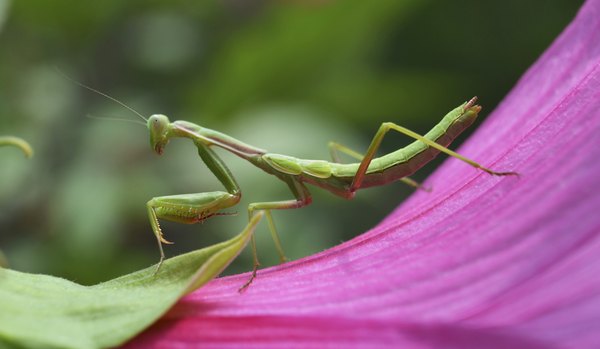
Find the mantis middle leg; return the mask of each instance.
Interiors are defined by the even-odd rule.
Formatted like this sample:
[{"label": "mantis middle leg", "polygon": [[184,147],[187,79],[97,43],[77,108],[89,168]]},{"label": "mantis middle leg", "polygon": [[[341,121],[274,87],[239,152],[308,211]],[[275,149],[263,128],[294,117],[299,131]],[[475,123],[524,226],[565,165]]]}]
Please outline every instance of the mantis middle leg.
[{"label": "mantis middle leg", "polygon": [[[303,207],[311,203],[312,199],[310,193],[304,184],[292,178],[285,180],[296,199],[290,200],[267,202],[263,202],[251,203],[248,207],[248,211],[249,219],[251,219],[256,211],[264,211],[268,221],[269,228],[279,254],[282,263],[286,261],[286,258],[283,251],[277,231],[270,212],[273,209],[291,209]],[[254,234],[251,239],[252,246],[253,260],[254,264],[252,273],[250,279],[238,290],[241,292],[245,290],[252,282],[256,277],[257,270],[260,265],[258,258]]]}]

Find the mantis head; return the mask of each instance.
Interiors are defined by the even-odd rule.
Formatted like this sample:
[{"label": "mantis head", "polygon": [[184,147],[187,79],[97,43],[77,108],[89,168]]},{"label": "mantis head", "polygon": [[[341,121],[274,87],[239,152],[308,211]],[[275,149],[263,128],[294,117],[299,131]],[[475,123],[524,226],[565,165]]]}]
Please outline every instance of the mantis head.
[{"label": "mantis head", "polygon": [[148,118],[148,127],[150,134],[150,142],[152,147],[157,154],[162,154],[164,148],[169,140],[168,136],[169,126],[170,122],[167,116],[160,114],[154,114]]}]

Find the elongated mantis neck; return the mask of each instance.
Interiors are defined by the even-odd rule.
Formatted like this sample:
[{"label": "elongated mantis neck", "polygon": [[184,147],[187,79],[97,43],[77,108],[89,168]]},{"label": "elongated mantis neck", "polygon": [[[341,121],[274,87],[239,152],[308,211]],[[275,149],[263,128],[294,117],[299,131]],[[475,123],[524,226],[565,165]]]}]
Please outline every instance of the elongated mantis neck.
[{"label": "elongated mantis neck", "polygon": [[176,121],[171,123],[167,132],[167,137],[179,137],[188,138],[197,143],[200,143],[209,146],[217,146],[234,154],[243,158],[248,159],[254,156],[264,154],[268,151],[243,142],[235,138],[221,132],[207,128],[185,121]]}]

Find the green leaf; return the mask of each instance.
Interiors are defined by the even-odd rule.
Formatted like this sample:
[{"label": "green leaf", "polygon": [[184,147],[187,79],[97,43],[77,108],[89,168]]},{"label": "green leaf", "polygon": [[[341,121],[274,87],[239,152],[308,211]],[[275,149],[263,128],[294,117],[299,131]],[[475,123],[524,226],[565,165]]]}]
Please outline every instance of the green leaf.
[{"label": "green leaf", "polygon": [[151,267],[93,286],[83,286],[64,279],[45,275],[28,274],[6,269],[0,269],[0,345],[34,348],[99,348],[112,347],[121,344],[150,325],[170,308],[179,298],[203,285],[218,275],[241,251],[247,244],[256,226],[262,217],[262,212],[256,214],[241,233],[228,241],[166,260],[158,273],[154,275],[155,267]]}]

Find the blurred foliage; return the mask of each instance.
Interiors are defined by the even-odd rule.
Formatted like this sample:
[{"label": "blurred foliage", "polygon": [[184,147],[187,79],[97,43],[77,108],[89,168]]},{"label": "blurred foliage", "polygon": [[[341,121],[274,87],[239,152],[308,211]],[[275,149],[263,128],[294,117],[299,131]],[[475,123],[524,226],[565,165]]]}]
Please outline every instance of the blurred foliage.
[{"label": "blurred foliage", "polygon": [[[0,134],[10,134],[28,139],[37,153],[33,159],[25,161],[16,149],[0,148],[0,245],[15,270],[55,274],[82,283],[93,283],[156,263],[159,254],[146,215],[145,202],[154,196],[221,189],[217,180],[207,171],[190,142],[174,141],[160,158],[151,152],[145,128],[129,123],[89,119],[86,115],[135,119],[135,115],[109,100],[73,84],[56,71],[56,67],[73,78],[109,94],[145,114],[162,113],[226,132],[244,141],[275,152],[304,157],[328,159],[327,141],[336,140],[358,150],[365,149],[380,123],[391,120],[423,133],[450,109],[477,94],[486,111],[491,111],[526,69],[568,23],[582,2],[569,0],[481,2],[476,0],[440,1],[317,1],[101,1],[93,2],[29,0],[11,2],[0,0]],[[335,245],[372,227],[412,191],[401,184],[361,191],[353,201],[345,201],[314,188],[314,204],[304,209],[274,213],[286,252],[293,260]],[[256,201],[286,199],[291,196],[284,184],[228,154],[222,154],[245,191],[237,216],[217,217],[197,226],[163,223],[167,238],[177,243],[167,248],[168,256],[225,240],[241,231],[246,223],[246,204]],[[263,265],[276,264],[277,257],[264,223],[258,228],[258,246]],[[250,253],[245,251],[230,272],[250,270]],[[394,135],[384,141],[384,149],[392,150],[410,141]],[[414,177],[421,180],[436,166],[432,164]]]}]

